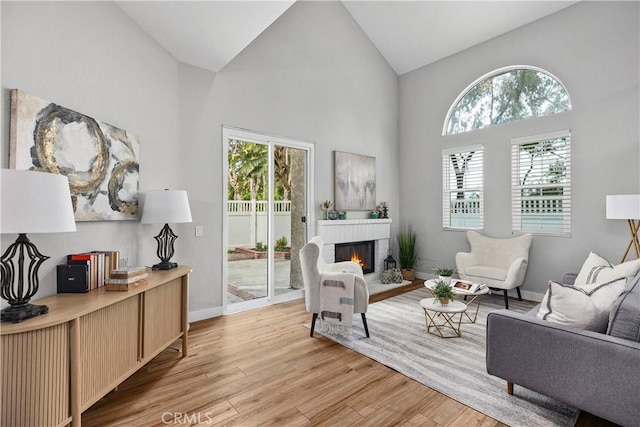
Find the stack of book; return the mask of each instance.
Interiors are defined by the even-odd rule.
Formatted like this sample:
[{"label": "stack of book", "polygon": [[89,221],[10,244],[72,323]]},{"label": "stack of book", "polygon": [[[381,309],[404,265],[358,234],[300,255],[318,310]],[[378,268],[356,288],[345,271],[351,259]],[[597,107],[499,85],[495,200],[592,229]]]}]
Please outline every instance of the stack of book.
[{"label": "stack of book", "polygon": [[96,289],[105,285],[105,281],[110,275],[113,270],[118,268],[119,262],[119,251],[93,251],[91,252],[71,254],[67,256],[67,265],[72,266],[84,266],[86,269],[86,276],[87,290],[91,290]]},{"label": "stack of book", "polygon": [[148,272],[146,267],[125,267],[113,270],[112,269],[110,276],[106,281],[106,291],[127,291],[138,286],[143,285],[147,283]]}]

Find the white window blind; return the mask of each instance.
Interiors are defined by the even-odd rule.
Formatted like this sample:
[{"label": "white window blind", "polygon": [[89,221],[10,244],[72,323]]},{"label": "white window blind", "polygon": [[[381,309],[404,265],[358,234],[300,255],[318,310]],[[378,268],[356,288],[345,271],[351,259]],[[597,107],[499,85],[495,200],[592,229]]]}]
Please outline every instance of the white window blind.
[{"label": "white window blind", "polygon": [[566,130],[547,134],[515,139],[511,141],[512,147],[512,231],[530,232],[542,234],[570,235],[571,229],[571,172],[570,149],[570,131]]},{"label": "white window blind", "polygon": [[443,192],[443,229],[482,229],[484,205],[483,192],[483,146],[479,145],[442,150]]}]

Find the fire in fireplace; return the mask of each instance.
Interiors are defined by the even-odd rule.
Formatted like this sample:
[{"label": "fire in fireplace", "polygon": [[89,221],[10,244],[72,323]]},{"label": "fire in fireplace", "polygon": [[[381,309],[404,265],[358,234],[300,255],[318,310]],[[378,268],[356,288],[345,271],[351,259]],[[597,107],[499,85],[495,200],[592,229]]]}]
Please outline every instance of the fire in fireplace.
[{"label": "fire in fireplace", "polygon": [[340,243],[335,245],[335,262],[348,261],[353,261],[358,263],[361,265],[364,274],[375,272],[375,241],[370,241]]}]

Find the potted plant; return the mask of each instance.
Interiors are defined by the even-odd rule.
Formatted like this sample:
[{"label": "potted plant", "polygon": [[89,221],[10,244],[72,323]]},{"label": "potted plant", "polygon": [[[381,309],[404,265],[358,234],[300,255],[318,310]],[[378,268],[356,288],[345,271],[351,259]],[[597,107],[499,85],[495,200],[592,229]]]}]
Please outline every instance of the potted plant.
[{"label": "potted plant", "polygon": [[438,280],[435,287],[431,291],[435,299],[439,300],[442,306],[448,305],[449,300],[454,300],[456,295],[452,287],[446,282],[442,280]]},{"label": "potted plant", "polygon": [[399,248],[398,256],[404,279],[407,280],[413,281],[415,278],[414,264],[417,257],[416,238],[416,234],[410,225],[401,225],[397,235],[397,240]]},{"label": "potted plant", "polygon": [[377,219],[378,217],[378,212],[374,210],[370,211],[370,218],[373,219]]},{"label": "potted plant", "polygon": [[343,210],[339,212],[338,217],[339,219],[343,220],[347,218],[347,211]]},{"label": "potted plant", "polygon": [[277,259],[278,258],[290,259],[290,247],[286,246],[288,245],[288,241],[286,237],[287,236],[282,236],[282,237],[276,240],[275,250],[276,254],[275,254]]},{"label": "potted plant", "polygon": [[328,218],[328,212],[332,205],[332,203],[330,200],[326,200],[321,203],[321,208],[323,212],[323,220],[327,220]]},{"label": "potted plant", "polygon": [[455,271],[455,269],[450,267],[438,267],[434,269],[434,271],[439,277],[439,279],[449,284],[453,275]]}]

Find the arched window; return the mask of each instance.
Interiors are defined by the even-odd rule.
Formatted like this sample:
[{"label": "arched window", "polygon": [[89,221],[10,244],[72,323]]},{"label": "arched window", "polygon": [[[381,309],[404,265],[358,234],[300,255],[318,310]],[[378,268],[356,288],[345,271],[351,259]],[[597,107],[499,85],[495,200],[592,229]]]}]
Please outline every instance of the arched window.
[{"label": "arched window", "polygon": [[494,71],[478,79],[460,94],[450,109],[446,117],[443,130],[443,135],[449,135],[523,119],[542,116],[571,110],[571,103],[568,93],[562,83],[551,74],[539,68],[528,66],[513,66]]}]

